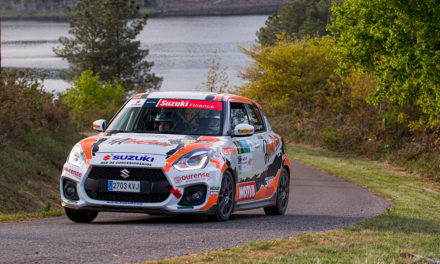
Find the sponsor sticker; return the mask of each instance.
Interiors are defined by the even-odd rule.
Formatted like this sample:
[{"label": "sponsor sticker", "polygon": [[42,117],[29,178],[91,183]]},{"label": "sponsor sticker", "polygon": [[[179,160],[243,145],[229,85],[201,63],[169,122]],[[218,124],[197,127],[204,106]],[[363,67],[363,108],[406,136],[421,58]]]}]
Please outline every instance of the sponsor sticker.
[{"label": "sponsor sticker", "polygon": [[228,155],[236,155],[237,153],[236,154],[236,149],[233,147],[226,147],[228,148],[223,148],[222,151],[223,155],[227,156]]},{"label": "sponsor sticker", "polygon": [[245,134],[252,133],[255,131],[251,129],[239,129],[238,128],[237,133],[241,134]]},{"label": "sponsor sticker", "polygon": [[266,189],[266,195],[269,195],[273,193],[274,191],[274,187],[272,186],[268,187]]},{"label": "sponsor sticker", "polygon": [[144,156],[140,155],[122,155],[108,154],[110,155],[105,155],[100,163],[100,164],[104,165],[108,165],[117,164],[122,165],[126,164],[131,165],[138,165],[151,166],[154,161],[154,157],[149,156],[145,155]]},{"label": "sponsor sticker", "polygon": [[219,195],[219,191],[210,191],[210,196],[218,196]]},{"label": "sponsor sticker", "polygon": [[127,205],[142,205],[142,203],[138,202],[130,202],[114,201],[106,201],[107,204],[112,204]]},{"label": "sponsor sticker", "polygon": [[129,138],[125,138],[121,139],[113,139],[107,142],[111,145],[120,144],[145,144],[152,145],[167,146],[171,146],[171,144],[167,142],[161,142],[157,140],[140,140]]},{"label": "sponsor sticker", "polygon": [[245,182],[247,183],[242,183],[238,184],[238,195],[237,202],[242,201],[254,199],[254,198],[256,194],[256,186],[255,182]]},{"label": "sponsor sticker", "polygon": [[68,168],[67,167],[63,167],[63,171],[70,175],[78,178],[81,179],[82,175],[82,173],[76,171]]},{"label": "sponsor sticker", "polygon": [[192,174],[180,176],[176,176],[174,177],[174,181],[176,184],[185,183],[194,182],[202,180],[208,180],[209,178],[209,173],[194,173],[196,174]]},{"label": "sponsor sticker", "polygon": [[242,172],[250,171],[252,170],[252,166],[253,162],[252,155],[248,153],[247,154],[243,154],[238,156],[238,160],[239,170]]},{"label": "sponsor sticker", "polygon": [[271,177],[266,177],[265,179],[266,185],[270,184],[272,181],[273,183],[273,181],[275,177],[273,176],[269,176]]},{"label": "sponsor sticker", "polygon": [[214,110],[221,111],[222,109],[222,102],[216,101],[193,100],[177,99],[162,99],[157,103],[156,107],[160,107],[179,108],[188,108],[201,109]]},{"label": "sponsor sticker", "polygon": [[265,162],[267,163],[271,157],[275,154],[280,144],[280,138],[274,135],[269,135],[269,141],[265,140],[263,140],[263,150],[265,154]]},{"label": "sponsor sticker", "polygon": [[171,139],[169,140],[170,144],[189,144],[195,143],[199,142],[195,139],[191,138],[184,138],[182,139]]},{"label": "sponsor sticker", "polygon": [[145,104],[146,100],[147,99],[132,99],[127,105],[127,107],[141,107]]},{"label": "sponsor sticker", "polygon": [[240,141],[236,141],[232,142],[236,145],[238,153],[238,154],[249,153],[250,151],[250,147],[246,140],[242,140]]}]

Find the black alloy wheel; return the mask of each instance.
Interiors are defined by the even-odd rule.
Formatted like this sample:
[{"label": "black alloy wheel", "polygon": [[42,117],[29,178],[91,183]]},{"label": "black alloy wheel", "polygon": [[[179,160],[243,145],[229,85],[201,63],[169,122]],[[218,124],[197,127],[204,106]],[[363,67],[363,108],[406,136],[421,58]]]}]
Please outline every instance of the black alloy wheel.
[{"label": "black alloy wheel", "polygon": [[64,208],[66,213],[67,217],[71,220],[78,223],[89,223],[93,221],[97,216],[98,215],[98,211],[91,211],[77,210],[68,208]]},{"label": "black alloy wheel", "polygon": [[214,219],[218,221],[225,221],[229,219],[233,211],[234,203],[235,188],[233,178],[230,172],[226,171],[223,176],[221,188],[219,194],[216,211],[215,210]]},{"label": "black alloy wheel", "polygon": [[284,168],[281,173],[278,185],[276,203],[274,206],[266,207],[264,209],[266,215],[284,215],[287,209],[289,198],[290,188],[289,183],[289,179],[287,175],[287,172]]}]

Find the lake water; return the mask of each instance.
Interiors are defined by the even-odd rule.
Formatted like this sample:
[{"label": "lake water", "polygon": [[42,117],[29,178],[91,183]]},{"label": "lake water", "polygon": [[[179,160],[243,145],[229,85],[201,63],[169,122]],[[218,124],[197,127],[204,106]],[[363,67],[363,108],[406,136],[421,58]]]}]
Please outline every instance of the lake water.
[{"label": "lake water", "polygon": [[[223,66],[227,67],[230,82],[234,85],[238,85],[242,82],[237,76],[238,72],[249,63],[249,59],[239,51],[238,45],[248,47],[256,38],[255,34],[258,29],[263,26],[267,16],[259,16],[201,17],[187,17],[153,18],[149,19],[147,25],[139,36],[142,48],[150,48],[150,54],[146,59],[155,63],[151,71],[164,78],[161,91],[180,90],[196,90],[205,79],[209,67],[205,60],[212,59],[216,50]],[[60,36],[67,36],[69,27],[68,23],[58,22],[8,21],[2,21],[2,66],[7,67],[53,69],[64,69],[68,67],[67,62],[55,56],[52,49],[58,45],[57,41]],[[61,91],[67,88],[69,84],[61,80],[52,79],[45,82],[46,89],[50,90]]]}]

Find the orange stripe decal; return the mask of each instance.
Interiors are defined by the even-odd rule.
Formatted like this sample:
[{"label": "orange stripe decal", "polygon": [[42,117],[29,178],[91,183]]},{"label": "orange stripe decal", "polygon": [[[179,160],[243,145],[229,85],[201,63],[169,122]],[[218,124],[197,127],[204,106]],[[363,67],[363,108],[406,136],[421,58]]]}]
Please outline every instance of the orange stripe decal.
[{"label": "orange stripe decal", "polygon": [[218,193],[220,192],[216,191],[212,191],[210,192],[211,194],[206,205],[199,209],[202,210],[206,210],[210,208],[217,203],[218,199]]}]

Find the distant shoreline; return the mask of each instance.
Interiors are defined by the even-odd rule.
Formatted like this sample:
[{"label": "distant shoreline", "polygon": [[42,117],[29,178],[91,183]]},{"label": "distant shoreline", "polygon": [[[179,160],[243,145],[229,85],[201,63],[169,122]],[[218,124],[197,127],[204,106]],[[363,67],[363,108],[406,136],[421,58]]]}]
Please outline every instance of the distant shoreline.
[{"label": "distant shoreline", "polygon": [[[263,8],[259,7],[249,8],[244,9],[236,8],[230,7],[232,8],[214,9],[184,10],[173,10],[175,9],[156,11],[149,11],[149,18],[170,17],[190,17],[213,16],[241,16],[264,15],[270,15],[278,11],[278,7],[269,7]],[[40,16],[36,15],[14,16],[10,16],[3,14],[2,19],[4,21],[46,21],[63,22],[67,22],[67,16],[52,15],[48,15]]]},{"label": "distant shoreline", "polygon": [[43,75],[46,79],[61,80],[63,79],[60,76],[61,74],[66,73],[69,69],[66,68],[62,69],[51,69],[43,68],[17,67],[2,67],[2,70],[7,71],[24,71],[28,70],[33,73],[33,77],[37,79],[39,79],[43,77]]}]

